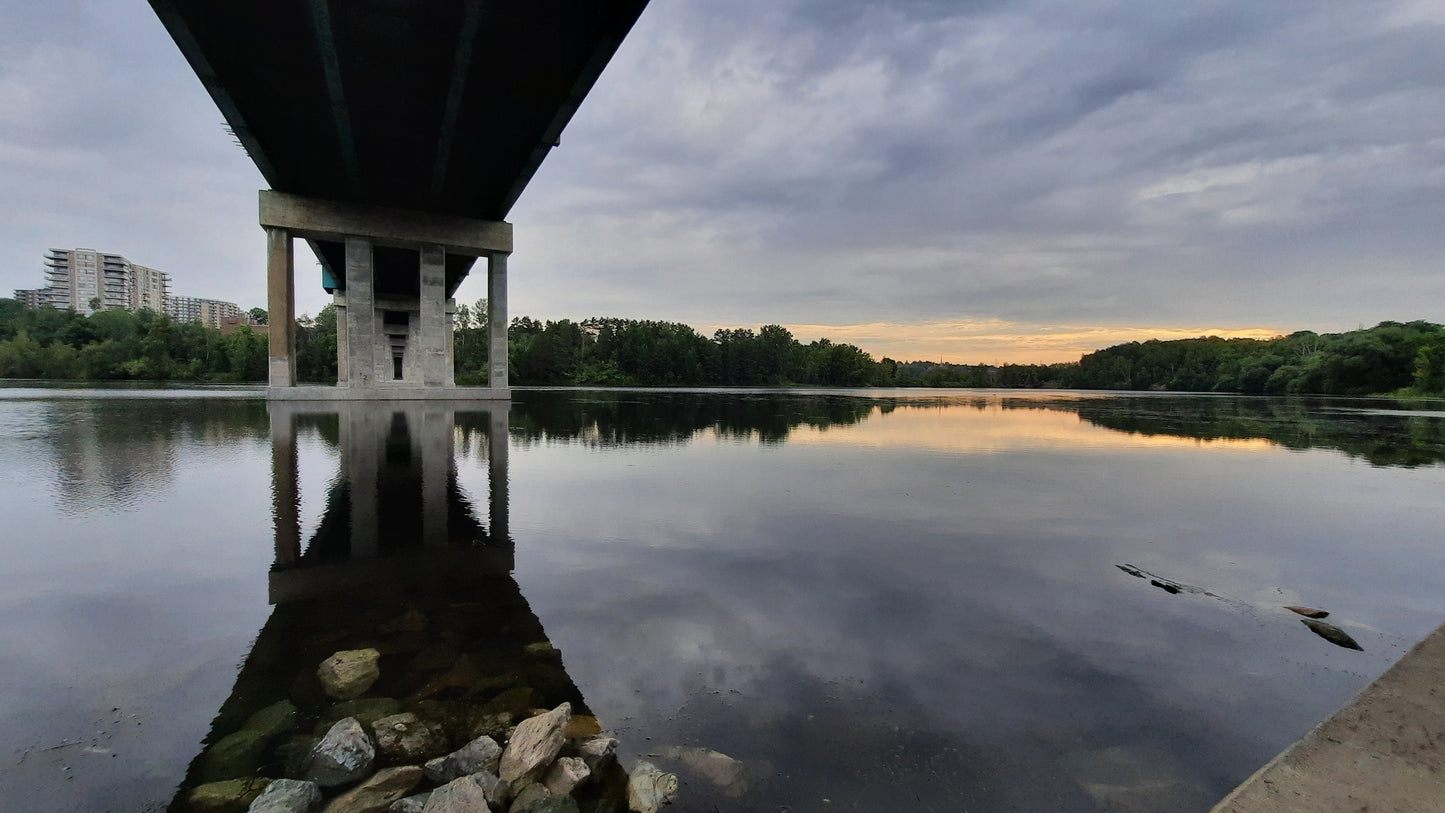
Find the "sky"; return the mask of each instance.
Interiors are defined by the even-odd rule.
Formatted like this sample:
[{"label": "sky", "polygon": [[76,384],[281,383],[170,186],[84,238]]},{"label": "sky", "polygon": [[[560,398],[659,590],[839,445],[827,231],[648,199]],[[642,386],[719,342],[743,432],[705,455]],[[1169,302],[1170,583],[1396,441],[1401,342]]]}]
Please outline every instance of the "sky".
[{"label": "sky", "polygon": [[[1061,361],[1122,340],[1351,330],[1386,320],[1445,320],[1445,0],[1200,0],[1167,4],[1152,0],[653,0],[512,212],[516,247],[509,264],[510,313],[544,319],[618,316],[686,322],[700,329],[782,323],[805,341],[825,336],[895,358],[962,362]],[[264,307],[264,236],[256,221],[256,191],[266,186],[148,5],[138,0],[0,0],[0,292],[42,286],[46,248],[95,247],[171,273],[173,292]],[[327,301],[314,260],[298,250],[298,312],[316,313]],[[485,275],[477,273],[457,293],[467,303],[485,295]]]}]

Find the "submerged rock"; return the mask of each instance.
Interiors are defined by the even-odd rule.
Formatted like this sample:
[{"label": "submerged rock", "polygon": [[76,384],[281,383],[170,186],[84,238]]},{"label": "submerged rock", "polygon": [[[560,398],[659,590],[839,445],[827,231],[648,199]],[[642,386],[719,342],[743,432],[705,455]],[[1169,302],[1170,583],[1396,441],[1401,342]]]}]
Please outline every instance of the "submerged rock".
[{"label": "submerged rock", "polygon": [[1359,651],[1363,651],[1363,647],[1357,643],[1354,639],[1338,627],[1330,623],[1306,618],[1300,621],[1322,638],[1340,647]]},{"label": "submerged rock", "polygon": [[1180,591],[1180,586],[1176,584],[1167,583],[1157,579],[1151,579],[1150,584],[1166,591],[1171,594],[1178,594]]},{"label": "submerged rock", "polygon": [[1321,619],[1329,616],[1328,611],[1307,607],[1290,605],[1283,608],[1311,619]]},{"label": "submerged rock", "polygon": [[244,730],[258,731],[269,738],[290,732],[296,725],[299,710],[289,701],[283,699],[250,715],[242,726]]},{"label": "submerged rock", "polygon": [[448,745],[445,734],[441,726],[419,718],[415,713],[406,712],[378,719],[372,726],[377,751],[384,759],[397,764],[415,764],[423,762],[446,752]]},{"label": "submerged rock", "polygon": [[373,648],[357,650],[349,650],[336,652],[321,663],[317,670],[317,676],[327,694],[339,700],[351,700],[364,694],[380,676],[378,661],[381,653]]},{"label": "submerged rock", "polygon": [[629,776],[627,792],[629,809],[635,813],[657,813],[663,807],[676,799],[679,784],[676,776],[662,771],[650,762],[639,761]]},{"label": "submerged rock", "polygon": [[439,757],[426,763],[424,767],[427,776],[431,781],[442,784],[463,776],[483,772],[494,774],[498,771],[503,749],[490,737],[485,735],[476,738],[460,749],[444,757]]},{"label": "submerged rock", "polygon": [[355,718],[364,728],[369,728],[379,719],[403,712],[403,707],[399,701],[393,698],[378,697],[374,698],[363,698],[335,703],[326,712],[323,721],[328,728],[337,721],[349,717]]},{"label": "submerged rock", "polygon": [[243,778],[202,784],[191,790],[187,797],[188,810],[198,813],[243,813],[255,798],[261,795],[271,783],[271,779],[258,777]]},{"label": "submerged rock", "polygon": [[322,797],[318,784],[312,782],[289,779],[277,779],[269,784],[262,793],[251,802],[248,813],[307,813],[321,803]]},{"label": "submerged rock", "polygon": [[564,702],[552,711],[523,721],[519,724],[502,756],[499,768],[500,779],[517,784],[537,779],[558,755],[564,742],[564,732],[571,715],[571,703]]},{"label": "submerged rock", "polygon": [[375,749],[359,723],[353,718],[346,718],[336,723],[314,747],[309,758],[304,778],[325,787],[339,786],[360,780],[369,774],[375,757]]},{"label": "submerged rock", "polygon": [[202,757],[198,775],[202,782],[212,782],[248,776],[255,772],[267,743],[267,736],[261,731],[242,730],[225,737],[208,748]]},{"label": "submerged rock", "polygon": [[570,720],[564,733],[565,739],[576,739],[598,735],[602,732],[601,722],[597,717],[590,715],[574,715]]},{"label": "submerged rock", "polygon": [[725,754],[705,748],[673,746],[658,749],[656,755],[661,758],[676,761],[731,796],[740,796],[746,789],[744,778],[744,763]]},{"label": "submerged rock", "polygon": [[422,770],[415,765],[381,770],[360,785],[332,800],[324,809],[323,813],[383,813],[408,793],[422,780]]}]

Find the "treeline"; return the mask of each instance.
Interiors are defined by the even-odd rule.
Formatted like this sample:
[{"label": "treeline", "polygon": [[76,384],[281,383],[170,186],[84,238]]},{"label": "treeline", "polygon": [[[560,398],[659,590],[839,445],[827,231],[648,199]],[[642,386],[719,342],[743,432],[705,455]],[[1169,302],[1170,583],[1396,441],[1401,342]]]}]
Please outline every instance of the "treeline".
[{"label": "treeline", "polygon": [[[1041,365],[964,365],[874,358],[856,346],[823,339],[803,344],[781,325],[717,330],[710,338],[681,323],[613,318],[541,321],[522,316],[509,325],[509,380],[518,385],[668,386],[833,386],[1054,388],[1356,395],[1394,393],[1445,394],[1445,327],[1431,322],[1383,322],[1372,328],[1337,334],[1297,333],[1269,340],[1208,338],[1125,343],[1084,355],[1078,362]],[[52,309],[27,310],[14,300],[0,299],[0,378],[123,379],[249,382],[266,380],[267,340],[244,326],[229,335],[194,323],[178,324],[151,312],[102,311],[88,316]],[[298,319],[298,379],[310,382],[334,382],[336,375],[336,316],[329,304],[317,316]],[[489,364],[485,303],[474,306],[459,305],[454,326],[456,379],[459,384],[484,384]]]}]

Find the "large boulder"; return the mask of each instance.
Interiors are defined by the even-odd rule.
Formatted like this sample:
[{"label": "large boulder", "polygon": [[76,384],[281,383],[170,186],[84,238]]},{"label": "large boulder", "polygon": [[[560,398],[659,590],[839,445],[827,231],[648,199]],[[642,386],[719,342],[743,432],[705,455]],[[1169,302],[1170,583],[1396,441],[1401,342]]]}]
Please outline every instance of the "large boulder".
[{"label": "large boulder", "polygon": [[193,813],[243,813],[255,798],[261,795],[271,782],[269,778],[250,777],[202,784],[191,790],[187,797],[187,809]]},{"label": "large boulder", "polygon": [[446,753],[448,746],[447,738],[442,726],[420,718],[414,713],[407,712],[378,719],[372,726],[377,750],[382,758],[394,764],[418,764]]},{"label": "large boulder", "polygon": [[346,718],[336,723],[312,749],[303,778],[325,787],[333,787],[358,781],[370,774],[375,756],[375,749],[361,725],[353,718]]},{"label": "large boulder", "polygon": [[391,806],[409,793],[421,781],[422,769],[413,765],[381,770],[360,785],[333,799],[324,809],[323,813],[385,813]]},{"label": "large boulder", "polygon": [[379,719],[403,712],[402,702],[392,698],[380,697],[372,698],[368,697],[334,703],[326,712],[322,719],[327,729],[337,721],[352,716],[365,728],[369,729]]},{"label": "large boulder", "polygon": [[201,759],[198,774],[201,782],[214,782],[253,775],[258,766],[268,741],[267,735],[261,731],[241,730],[225,737],[206,749]]},{"label": "large boulder", "polygon": [[635,813],[657,813],[664,806],[675,800],[679,784],[676,776],[662,771],[654,765],[645,761],[639,761],[629,776],[628,787],[628,799],[629,809]]},{"label": "large boulder", "polygon": [[459,778],[437,788],[432,792],[423,809],[423,813],[491,813],[487,790],[484,786],[483,781],[476,776],[468,776]]},{"label": "large boulder", "polygon": [[519,786],[528,781],[537,780],[558,755],[564,742],[564,733],[571,716],[571,703],[564,702],[552,711],[522,721],[513,733],[500,761],[499,774],[501,779]]},{"label": "large boulder", "polygon": [[380,675],[378,663],[380,652],[373,648],[339,651],[324,660],[317,669],[317,676],[323,688],[328,695],[339,700],[349,700],[361,696],[373,685]]},{"label": "large boulder", "polygon": [[490,737],[481,735],[451,754],[428,761],[424,767],[427,778],[436,783],[443,784],[460,777],[485,771],[494,775],[498,770],[503,749]]},{"label": "large boulder", "polygon": [[322,797],[319,787],[316,783],[289,779],[279,779],[270,783],[261,794],[251,802],[248,813],[307,813],[320,804]]},{"label": "large boulder", "polygon": [[430,796],[430,792],[426,792],[403,798],[395,802],[388,809],[388,813],[422,813]]}]

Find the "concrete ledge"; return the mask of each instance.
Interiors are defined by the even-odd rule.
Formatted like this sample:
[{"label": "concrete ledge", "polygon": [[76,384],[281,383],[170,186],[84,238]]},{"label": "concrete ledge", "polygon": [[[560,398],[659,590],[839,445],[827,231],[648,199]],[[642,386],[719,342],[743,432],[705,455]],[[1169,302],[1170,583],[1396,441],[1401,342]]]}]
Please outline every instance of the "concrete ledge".
[{"label": "concrete ledge", "polygon": [[511,388],[459,387],[383,387],[358,388],[319,386],[299,386],[295,387],[268,387],[266,393],[268,400],[277,401],[395,401],[442,400],[463,401],[474,400],[497,401],[511,401]]},{"label": "concrete ledge", "polygon": [[1259,770],[1212,809],[1212,813],[1340,813],[1445,810],[1445,628],[1435,630],[1349,704]]}]

